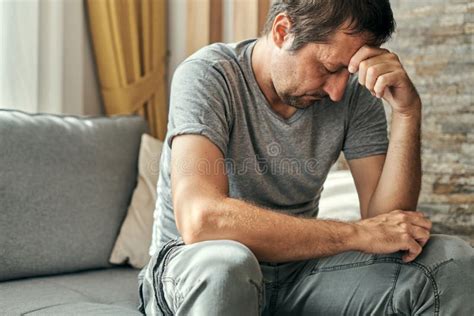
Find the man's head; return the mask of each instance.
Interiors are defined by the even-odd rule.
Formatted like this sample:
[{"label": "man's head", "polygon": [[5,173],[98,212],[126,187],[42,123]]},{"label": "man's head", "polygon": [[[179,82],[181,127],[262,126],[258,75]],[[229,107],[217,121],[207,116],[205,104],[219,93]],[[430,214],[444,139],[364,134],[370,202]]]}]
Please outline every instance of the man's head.
[{"label": "man's head", "polygon": [[309,106],[319,99],[328,96],[334,101],[338,101],[342,98],[349,75],[347,68],[348,63],[353,54],[363,45],[379,46],[388,40],[393,32],[395,27],[392,11],[388,0],[277,0],[273,4],[269,12],[263,33],[272,40],[275,45],[271,60],[271,74],[274,90],[284,103],[299,108],[304,108]]}]

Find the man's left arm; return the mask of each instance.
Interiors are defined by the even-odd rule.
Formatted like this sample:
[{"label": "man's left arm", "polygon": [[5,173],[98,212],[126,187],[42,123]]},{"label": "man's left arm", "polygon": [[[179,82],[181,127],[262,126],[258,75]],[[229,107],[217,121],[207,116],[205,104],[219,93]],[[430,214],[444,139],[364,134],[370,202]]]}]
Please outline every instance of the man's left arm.
[{"label": "man's left arm", "polygon": [[351,160],[348,162],[358,191],[360,202],[362,219],[372,217],[398,209],[416,211],[421,184],[420,132],[421,118],[421,100],[414,86],[396,55],[384,49],[364,46],[353,56],[349,65],[349,71],[353,73],[358,71],[359,83],[369,90],[376,98],[382,98],[390,104],[392,109],[392,118],[389,147],[386,155],[377,155],[369,157]]}]

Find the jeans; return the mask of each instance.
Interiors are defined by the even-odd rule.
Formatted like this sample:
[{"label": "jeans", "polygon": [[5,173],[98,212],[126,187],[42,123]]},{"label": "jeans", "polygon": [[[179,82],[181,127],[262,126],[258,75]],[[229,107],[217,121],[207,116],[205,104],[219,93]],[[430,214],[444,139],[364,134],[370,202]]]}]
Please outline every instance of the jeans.
[{"label": "jeans", "polygon": [[141,271],[138,278],[140,302],[139,310],[148,315],[279,315],[470,315],[474,315],[474,250],[465,241],[453,236],[433,234],[420,255],[413,262],[405,263],[401,260],[402,252],[384,255],[350,251],[327,257],[281,263],[259,262],[251,250],[240,242],[229,240],[214,240],[185,245],[180,238],[168,242]]}]

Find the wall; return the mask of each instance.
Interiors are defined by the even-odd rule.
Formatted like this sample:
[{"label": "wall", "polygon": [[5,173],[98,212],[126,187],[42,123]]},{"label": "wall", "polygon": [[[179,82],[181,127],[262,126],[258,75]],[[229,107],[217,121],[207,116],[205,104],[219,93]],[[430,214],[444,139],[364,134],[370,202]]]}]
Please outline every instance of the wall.
[{"label": "wall", "polygon": [[470,0],[420,0],[414,1],[392,0],[392,5],[398,26],[396,35],[387,47],[398,53],[407,71],[414,82],[422,98],[423,106],[422,142],[423,184],[419,208],[429,213],[435,224],[432,232],[456,234],[469,241],[474,245],[474,110],[473,103],[474,69],[473,39],[474,27],[474,3]]}]

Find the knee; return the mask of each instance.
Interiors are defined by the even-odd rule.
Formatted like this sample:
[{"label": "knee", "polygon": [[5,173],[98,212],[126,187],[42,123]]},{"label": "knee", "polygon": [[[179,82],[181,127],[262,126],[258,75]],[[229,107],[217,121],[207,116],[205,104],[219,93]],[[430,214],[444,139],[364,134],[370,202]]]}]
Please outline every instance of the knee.
[{"label": "knee", "polygon": [[472,311],[474,308],[474,303],[471,298],[472,294],[471,288],[474,283],[474,250],[468,243],[457,237],[445,235],[436,235],[432,242],[432,246],[433,257],[438,252],[444,256],[436,257],[437,261],[431,271],[433,282],[434,292],[439,296],[438,303],[440,311],[440,315],[468,315],[468,310]]},{"label": "knee", "polygon": [[[401,310],[424,311],[427,313],[436,310],[442,310],[442,315],[460,315],[464,313],[452,312],[464,308],[471,303],[466,303],[467,296],[471,294],[469,290],[474,281],[474,251],[472,247],[460,238],[448,235],[434,234],[424,248],[422,253],[415,259],[414,263],[403,265],[399,275],[394,295],[398,297],[396,307]],[[415,306],[405,307],[413,303],[407,297],[418,297]]]},{"label": "knee", "polygon": [[[472,263],[474,259],[474,250],[468,243],[458,237],[454,236],[439,234],[433,234],[424,248],[422,252],[416,260],[417,262],[422,264],[431,270],[449,262],[457,262],[460,266],[464,266],[466,264]],[[473,268],[471,267],[466,267],[467,271]]]},{"label": "knee", "polygon": [[239,242],[231,240],[213,240],[200,242],[193,244],[195,254],[191,258],[190,266],[193,266],[199,270],[201,278],[206,277],[222,281],[223,280],[234,283],[237,282],[247,282],[251,280],[255,282],[260,282],[263,276],[257,259],[251,250],[246,246]]}]

